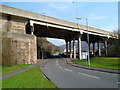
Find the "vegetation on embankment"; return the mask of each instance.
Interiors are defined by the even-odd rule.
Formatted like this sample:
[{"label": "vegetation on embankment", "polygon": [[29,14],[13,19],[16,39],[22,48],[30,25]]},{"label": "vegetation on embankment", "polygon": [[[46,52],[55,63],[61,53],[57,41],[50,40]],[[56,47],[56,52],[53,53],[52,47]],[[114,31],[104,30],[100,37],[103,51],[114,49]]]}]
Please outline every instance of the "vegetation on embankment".
[{"label": "vegetation on embankment", "polygon": [[44,54],[47,53],[45,54],[50,54],[51,55],[55,53],[55,52],[59,52],[60,50],[61,49],[57,46],[56,46],[50,42],[49,41],[48,42],[46,38],[42,37],[37,37],[37,49],[40,49],[38,50],[44,52]]},{"label": "vegetation on embankment", "polygon": [[19,69],[24,68],[30,65],[33,65],[31,64],[20,64],[18,65],[4,65],[1,67],[2,71],[2,74],[5,74]]},{"label": "vegetation on embankment", "polygon": [[2,83],[2,88],[44,88],[42,89],[47,88],[56,88],[56,86],[54,84],[44,77],[42,71],[41,72],[39,67],[36,67],[31,69],[16,75],[9,78],[3,80]]},{"label": "vegetation on embankment", "polygon": [[[118,62],[120,59],[120,58],[116,57],[93,57],[95,58],[91,58],[90,63],[91,61],[90,67],[102,68],[109,69],[120,70],[120,63]],[[88,66],[87,60],[76,60],[71,62],[75,63],[73,64],[78,64],[86,66]]]}]

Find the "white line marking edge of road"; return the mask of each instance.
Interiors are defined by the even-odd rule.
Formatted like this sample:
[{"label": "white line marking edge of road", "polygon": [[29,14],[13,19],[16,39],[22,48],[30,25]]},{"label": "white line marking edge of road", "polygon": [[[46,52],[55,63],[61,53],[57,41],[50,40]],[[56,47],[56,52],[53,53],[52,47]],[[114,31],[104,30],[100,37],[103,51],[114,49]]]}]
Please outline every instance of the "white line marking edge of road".
[{"label": "white line marking edge of road", "polygon": [[[77,73],[79,74],[90,77],[98,79],[101,79],[99,77],[87,74],[83,73],[79,73],[81,72]],[[66,68],[64,68],[59,65],[58,64],[58,58],[56,61],[57,66],[60,68],[64,70],[73,72],[74,71]],[[120,84],[120,82],[118,82],[116,83]]]},{"label": "white line marking edge of road", "polygon": [[98,79],[100,79],[100,77],[95,76],[83,73],[79,73],[81,72],[77,73],[79,74],[90,77]]},{"label": "white line marking edge of road", "polygon": [[120,82],[116,82],[119,84],[120,84]]}]

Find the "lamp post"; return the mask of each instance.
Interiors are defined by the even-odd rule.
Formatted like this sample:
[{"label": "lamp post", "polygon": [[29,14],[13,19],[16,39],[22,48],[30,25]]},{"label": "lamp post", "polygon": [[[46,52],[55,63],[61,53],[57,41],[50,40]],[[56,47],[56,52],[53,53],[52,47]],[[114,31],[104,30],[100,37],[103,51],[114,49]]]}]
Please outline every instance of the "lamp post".
[{"label": "lamp post", "polygon": [[[88,19],[86,17],[86,26],[87,32],[87,36],[88,48],[87,53],[88,51],[88,59],[87,57],[88,61],[88,65],[90,66],[90,50],[89,43],[89,39],[88,26]],[[75,19],[80,20],[82,19],[78,17],[78,18]]]}]

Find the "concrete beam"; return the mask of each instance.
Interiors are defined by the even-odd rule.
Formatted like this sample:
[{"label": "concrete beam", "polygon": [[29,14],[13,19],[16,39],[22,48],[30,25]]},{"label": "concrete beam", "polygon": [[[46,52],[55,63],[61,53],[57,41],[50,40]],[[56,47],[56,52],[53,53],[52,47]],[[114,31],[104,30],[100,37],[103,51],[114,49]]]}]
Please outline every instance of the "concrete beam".
[{"label": "concrete beam", "polygon": [[35,24],[42,25],[44,26],[57,28],[62,29],[73,31],[77,31],[80,32],[79,29],[75,28],[68,27],[61,25],[57,24],[59,25],[48,23],[50,22],[42,22],[38,21],[30,20],[31,25]]}]

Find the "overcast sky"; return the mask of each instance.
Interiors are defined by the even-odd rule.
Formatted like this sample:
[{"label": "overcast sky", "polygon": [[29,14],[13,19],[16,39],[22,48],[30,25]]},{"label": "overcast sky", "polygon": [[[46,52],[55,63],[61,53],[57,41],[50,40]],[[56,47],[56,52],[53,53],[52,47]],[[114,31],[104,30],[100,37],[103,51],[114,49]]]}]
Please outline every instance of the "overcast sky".
[{"label": "overcast sky", "polygon": [[[63,19],[68,21],[77,23],[78,21],[77,22],[76,18],[79,17],[84,19],[87,18],[89,23],[89,26],[99,28],[104,30],[113,32],[114,29],[115,31],[118,27],[118,2],[77,2],[74,0],[74,2],[70,1],[72,2],[2,2],[2,4],[13,7],[29,11],[37,13],[42,14],[56,18]],[[65,44],[64,40],[61,40],[48,38],[48,40],[52,42],[53,43],[58,46],[64,44]],[[79,20],[79,24],[81,24],[85,25],[85,20],[81,20],[80,22]]]}]

